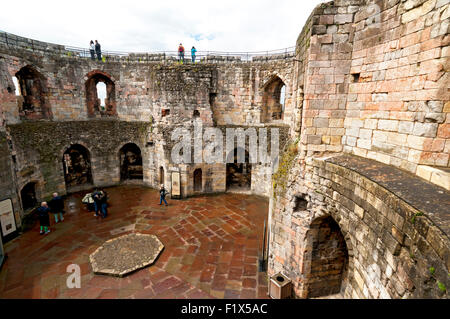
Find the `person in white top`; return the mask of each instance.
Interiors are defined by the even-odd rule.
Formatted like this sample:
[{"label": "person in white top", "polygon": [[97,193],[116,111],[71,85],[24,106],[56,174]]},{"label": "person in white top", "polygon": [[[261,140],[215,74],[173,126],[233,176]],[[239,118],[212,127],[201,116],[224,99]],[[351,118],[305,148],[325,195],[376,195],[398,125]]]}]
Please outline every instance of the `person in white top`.
[{"label": "person in white top", "polygon": [[95,60],[95,46],[93,41],[91,39],[90,44],[90,49],[91,59],[94,60]]}]

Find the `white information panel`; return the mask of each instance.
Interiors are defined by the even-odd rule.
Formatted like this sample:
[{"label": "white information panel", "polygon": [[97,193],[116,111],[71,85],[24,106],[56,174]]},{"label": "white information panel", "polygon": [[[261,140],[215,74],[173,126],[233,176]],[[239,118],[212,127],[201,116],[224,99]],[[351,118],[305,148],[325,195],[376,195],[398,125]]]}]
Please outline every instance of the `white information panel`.
[{"label": "white information panel", "polygon": [[7,199],[0,202],[0,221],[2,233],[3,236],[6,236],[15,231],[16,231],[16,226],[11,199]]},{"label": "white information panel", "polygon": [[172,182],[171,193],[172,197],[179,197],[181,196],[180,185],[180,173],[178,172],[172,172]]}]

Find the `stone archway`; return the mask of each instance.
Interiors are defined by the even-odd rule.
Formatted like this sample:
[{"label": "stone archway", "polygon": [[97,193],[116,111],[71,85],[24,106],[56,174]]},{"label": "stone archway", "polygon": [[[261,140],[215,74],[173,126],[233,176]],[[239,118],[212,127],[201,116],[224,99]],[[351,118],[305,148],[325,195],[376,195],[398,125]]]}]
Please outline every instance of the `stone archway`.
[{"label": "stone archway", "polygon": [[306,297],[310,298],[326,296],[340,293],[344,289],[343,285],[346,281],[348,274],[349,254],[344,236],[341,231],[339,226],[331,216],[325,216],[318,218],[312,222],[307,234],[307,243],[304,263],[309,265],[305,275],[306,283]]},{"label": "stone archway", "polygon": [[45,97],[47,89],[46,84],[46,78],[34,68],[28,65],[20,69],[15,75],[17,81],[19,92],[17,92],[19,107],[19,113],[22,118],[29,119],[47,119],[51,118],[50,108]]},{"label": "stone archway", "polygon": [[25,211],[29,209],[33,208],[37,205],[36,190],[36,184],[35,182],[31,182],[29,183],[28,183],[22,188],[20,192],[22,205],[23,210]]},{"label": "stone archway", "polygon": [[201,192],[203,187],[202,186],[202,171],[199,167],[198,169],[194,170],[193,176],[194,186],[194,192]]},{"label": "stone archway", "polygon": [[244,151],[240,148],[236,148],[231,152],[227,155],[226,174],[226,190],[251,190],[251,176],[252,166],[250,163],[249,153],[245,150],[245,160],[242,162],[238,161],[238,151]]},{"label": "stone archway", "polygon": [[123,146],[119,151],[120,165],[120,177],[121,181],[134,179],[137,180],[143,180],[143,165],[141,151],[137,145],[133,143],[128,143]]},{"label": "stone archway", "polygon": [[[115,94],[115,84],[110,75],[106,73],[99,70],[96,70],[91,72],[87,75],[87,79],[85,83],[86,97],[87,112],[89,117],[106,116],[113,116],[117,115],[116,107]],[[99,84],[103,83],[106,91],[105,96],[99,96]]]},{"label": "stone archway", "polygon": [[271,80],[264,86],[264,90],[262,104],[261,122],[268,122],[280,120],[284,120],[284,110],[285,102],[286,86],[284,82],[277,76],[273,76]]},{"label": "stone archway", "polygon": [[83,146],[79,144],[74,144],[65,151],[63,155],[63,162],[64,176],[67,189],[69,189],[77,186],[93,184],[90,159],[90,154],[88,150]]}]

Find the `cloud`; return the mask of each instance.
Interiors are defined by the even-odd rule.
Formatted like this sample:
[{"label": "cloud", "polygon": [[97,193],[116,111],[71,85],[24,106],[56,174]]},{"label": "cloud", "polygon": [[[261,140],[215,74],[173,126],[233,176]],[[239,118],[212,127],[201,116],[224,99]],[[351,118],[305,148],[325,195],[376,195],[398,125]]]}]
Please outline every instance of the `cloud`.
[{"label": "cloud", "polygon": [[0,14],[0,29],[19,35],[43,41],[79,47],[87,47],[90,40],[98,39],[104,50],[136,52],[175,51],[180,41],[187,47],[194,45],[200,51],[214,50],[219,51],[258,51],[284,48],[294,46],[301,29],[315,6],[324,1],[318,0],[303,1],[281,0],[252,0],[248,1],[236,0],[220,1],[200,0],[189,2],[177,0],[165,1],[132,1],[112,0],[100,2],[89,0],[79,0],[67,6],[65,1],[33,0],[22,0],[20,6],[12,1],[3,2]]}]

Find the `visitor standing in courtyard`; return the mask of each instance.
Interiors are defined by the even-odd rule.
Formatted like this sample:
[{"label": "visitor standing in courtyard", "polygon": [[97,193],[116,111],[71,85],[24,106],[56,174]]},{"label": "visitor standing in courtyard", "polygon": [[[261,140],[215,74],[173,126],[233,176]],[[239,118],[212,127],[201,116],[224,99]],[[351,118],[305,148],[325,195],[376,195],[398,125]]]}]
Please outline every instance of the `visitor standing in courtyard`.
[{"label": "visitor standing in courtyard", "polygon": [[181,42],[178,49],[179,61],[180,61],[184,63],[184,54],[185,50],[183,46],[182,47],[182,43]]},{"label": "visitor standing in courtyard", "polygon": [[90,44],[90,51],[91,59],[94,60],[95,60],[95,45],[93,41],[91,39]]},{"label": "visitor standing in courtyard", "polygon": [[102,60],[101,51],[101,45],[97,42],[99,41],[95,40],[95,50],[97,57],[98,61],[101,61]]},{"label": "visitor standing in courtyard", "polygon": [[195,63],[196,56],[196,52],[197,52],[196,48],[193,46],[191,50],[192,63]]},{"label": "visitor standing in courtyard", "polygon": [[96,190],[92,195],[92,196],[94,200],[95,211],[95,215],[93,216],[99,216],[98,212],[100,211],[102,219],[103,217],[104,219],[107,215],[107,195],[106,191],[102,190]]},{"label": "visitor standing in courtyard", "polygon": [[160,191],[160,201],[159,205],[163,204],[162,203],[163,200],[165,204],[167,207],[168,205],[168,204],[165,198],[166,194],[167,196],[167,191],[165,189],[164,184],[161,184]]},{"label": "visitor standing in courtyard", "polygon": [[60,196],[55,192],[52,199],[48,204],[51,212],[54,216],[55,220],[55,223],[59,223],[58,216],[59,215],[61,222],[65,219],[63,218],[64,206],[64,201],[61,196]]},{"label": "visitor standing in courtyard", "polygon": [[42,202],[40,207],[37,210],[40,223],[40,234],[48,234],[50,231],[50,221],[49,216],[50,210],[48,206],[47,202]]}]

